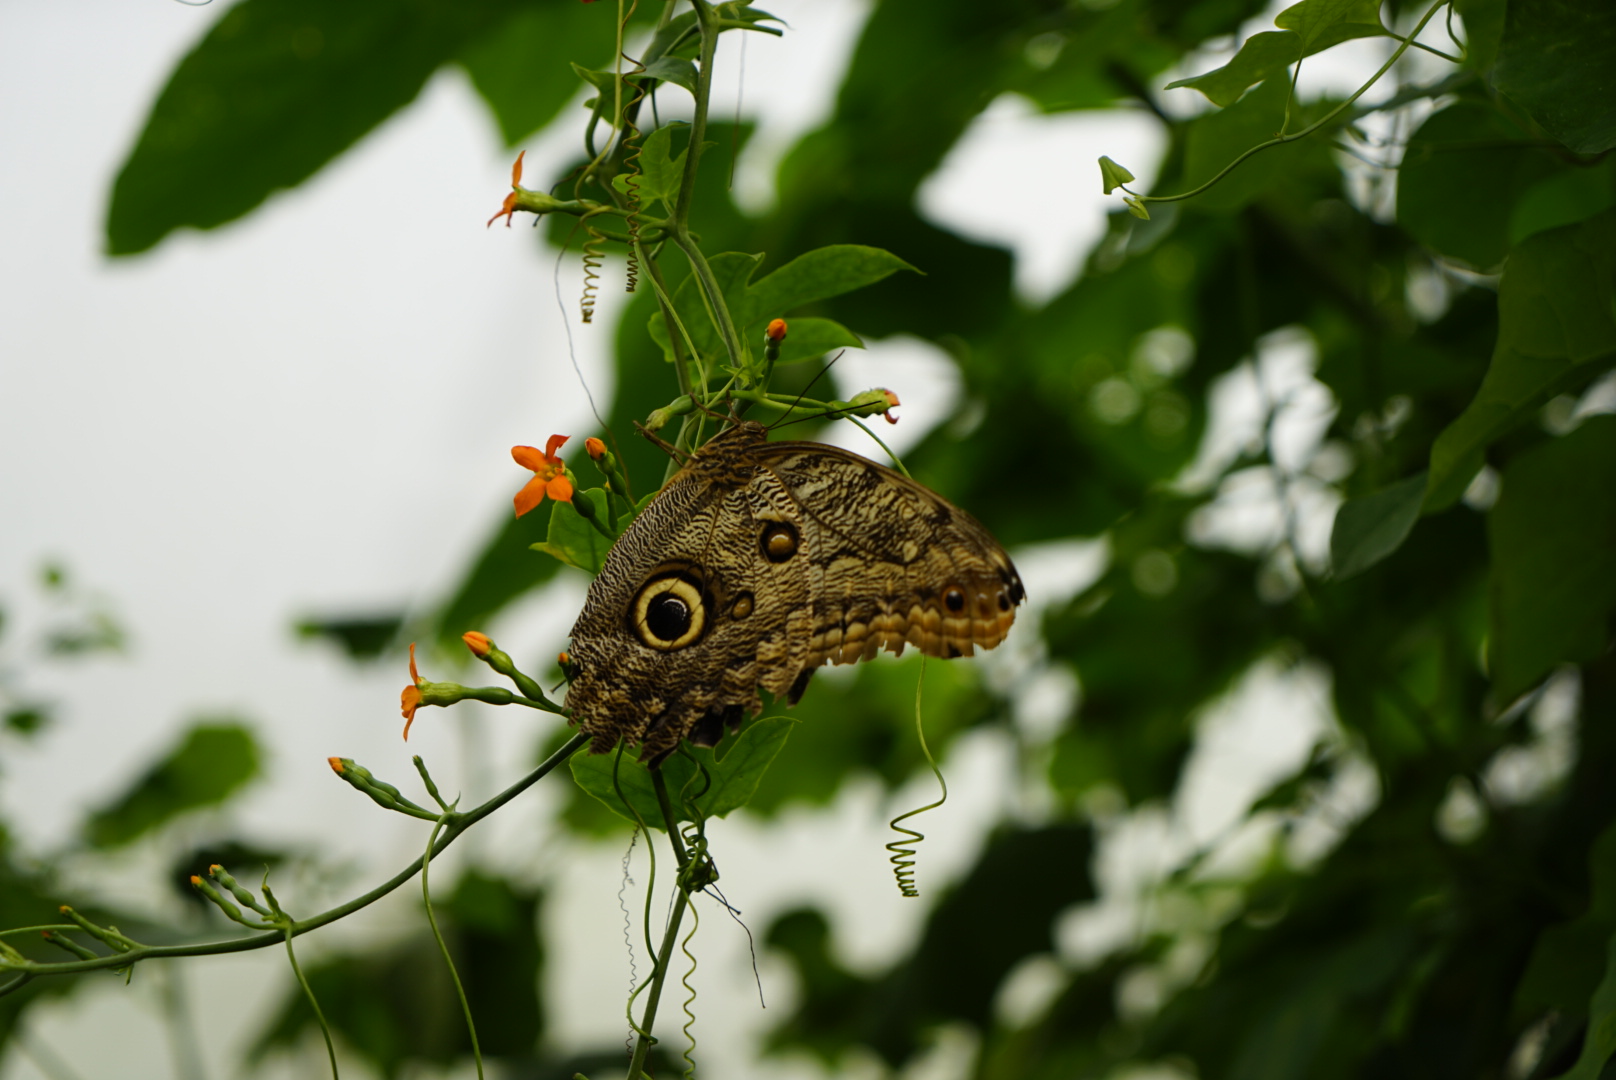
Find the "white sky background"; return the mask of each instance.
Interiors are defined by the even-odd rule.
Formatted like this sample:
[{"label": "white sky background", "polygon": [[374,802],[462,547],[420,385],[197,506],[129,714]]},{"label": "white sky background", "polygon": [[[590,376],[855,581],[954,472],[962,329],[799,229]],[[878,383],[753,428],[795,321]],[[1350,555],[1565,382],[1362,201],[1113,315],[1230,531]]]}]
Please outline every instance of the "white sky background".
[{"label": "white sky background", "polygon": [[[509,461],[508,447],[589,427],[587,404],[568,363],[563,317],[576,319],[577,260],[563,268],[564,314],[555,307],[552,265],[529,231],[482,228],[508,188],[510,155],[465,79],[453,72],[435,77],[418,101],[306,184],[220,231],[173,235],[152,254],[113,264],[101,256],[101,224],[112,179],[171,68],[219,12],[156,0],[6,0],[0,44],[0,589],[9,646],[38,621],[36,572],[46,558],[64,561],[79,584],[105,594],[133,637],[129,657],[27,672],[26,689],[59,703],[59,724],[30,744],[0,741],[0,801],[27,848],[46,853],[70,840],[85,810],[115,792],[199,713],[242,714],[270,749],[269,776],[231,812],[232,831],[267,843],[318,846],[350,876],[289,881],[278,893],[302,913],[363,889],[419,852],[419,827],[376,809],[328,773],[327,755],[353,756],[396,782],[410,781],[409,753],[422,753],[445,786],[476,802],[524,771],[546,718],[467,708],[422,713],[408,748],[397,739],[404,658],[361,671],[289,632],[301,615],[432,604],[480,546],[527,475]],[[1143,116],[1041,118],[1011,100],[992,108],[921,195],[930,217],[1018,252],[1017,288],[1034,300],[1063,289],[1104,224],[1095,158],[1106,152],[1148,179],[1161,145]],[[870,971],[909,948],[927,907],[897,898],[883,848],[891,807],[857,784],[824,814],[797,813],[768,834],[740,815],[719,826],[725,883],[756,933],[785,905],[811,901],[830,909],[849,963]],[[616,911],[620,851],[578,848],[537,827],[551,798],[544,783],[456,849],[558,880],[548,910],[554,948],[546,989],[558,1046],[581,1049],[617,1037],[621,1007]],[[765,120],[756,158],[738,169],[737,188],[750,205],[766,205],[771,161],[823,115],[864,8],[858,0],[779,0],[770,6],[794,26],[784,41],[749,39],[744,110]],[[36,1017],[37,1035],[86,1077],[172,1075],[148,978],[128,991],[109,985]],[[789,1014],[789,978],[765,964],[770,1012],[757,1013],[741,933],[709,911],[701,972],[703,1057],[721,1078],[749,1057],[756,1034]],[[970,864],[985,828],[1015,803],[1006,745],[981,736],[950,765],[951,803],[927,819],[919,873],[929,895]],[[225,1074],[260,1005],[286,987],[283,959],[267,953],[186,965],[212,1076]],[[900,340],[843,363],[843,388],[887,383],[904,399],[899,449],[954,408],[955,377],[914,340]],[[567,579],[491,630],[520,656],[554,650],[581,602],[582,584]],[[1064,179],[1030,230],[992,215],[996,162],[1021,159]],[[598,397],[611,393],[601,364],[621,295],[604,288],[595,326],[571,325],[580,364]],[[417,920],[404,900],[304,941],[307,955]],[[1073,588],[1071,556],[1046,553],[1023,564],[1034,597]],[[529,184],[567,158],[573,133],[529,141]],[[119,881],[131,903],[162,902],[139,849]],[[489,775],[466,776],[459,765],[467,741],[481,741]],[[3,1080],[41,1076],[15,1053],[0,1062]],[[817,1069],[786,1062],[747,1075],[816,1076]],[[724,66],[715,100],[728,115],[735,91]]]}]

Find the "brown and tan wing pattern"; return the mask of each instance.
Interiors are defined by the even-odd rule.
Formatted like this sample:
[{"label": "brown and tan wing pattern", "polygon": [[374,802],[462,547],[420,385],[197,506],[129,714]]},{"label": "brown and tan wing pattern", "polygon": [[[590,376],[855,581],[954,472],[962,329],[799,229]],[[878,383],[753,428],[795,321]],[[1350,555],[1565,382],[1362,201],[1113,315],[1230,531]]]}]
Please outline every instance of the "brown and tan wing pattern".
[{"label": "brown and tan wing pattern", "polygon": [[849,663],[874,657],[882,648],[900,655],[906,645],[914,645],[927,655],[950,658],[997,646],[1007,634],[1025,594],[1019,575],[1002,547],[974,518],[919,484],[854,453],[812,442],[779,442],[756,446],[752,456],[787,487],[800,508],[810,559],[813,627],[808,663]]},{"label": "brown and tan wing pattern", "polygon": [[778,695],[788,690],[806,655],[809,604],[807,563],[794,557],[771,559],[764,546],[772,541],[776,555],[785,550],[781,540],[799,536],[795,503],[774,477],[755,475],[755,467],[699,455],[648,507],[612,548],[572,631],[570,658],[576,667],[566,700],[576,723],[593,736],[592,751],[603,752],[624,738],[641,745],[643,757],[657,761],[687,736],[700,745],[714,745],[726,729],[760,708],[759,685]]}]

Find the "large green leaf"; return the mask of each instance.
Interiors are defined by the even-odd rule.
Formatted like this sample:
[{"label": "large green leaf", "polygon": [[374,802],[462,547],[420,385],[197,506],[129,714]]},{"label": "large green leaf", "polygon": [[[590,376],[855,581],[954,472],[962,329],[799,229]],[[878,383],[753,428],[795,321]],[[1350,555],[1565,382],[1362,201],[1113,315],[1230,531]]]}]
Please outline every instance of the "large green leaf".
[{"label": "large green leaf", "polygon": [[610,55],[613,20],[598,9],[581,4],[548,2],[528,4],[498,30],[474,41],[461,52],[459,60],[496,119],[506,144],[513,146],[548,123],[575,93],[579,84],[568,63],[588,50],[596,55],[583,58],[601,61]]},{"label": "large green leaf", "polygon": [[461,634],[469,630],[486,629],[495,616],[516,599],[553,577],[561,565],[557,560],[536,555],[530,547],[547,539],[554,501],[549,499],[523,517],[515,517],[509,505],[500,507],[499,522],[439,612],[431,620],[439,647],[459,651]]},{"label": "large green leaf", "polygon": [[1507,701],[1542,679],[1559,663],[1594,660],[1605,646],[1609,615],[1616,606],[1616,417],[1593,417],[1574,432],[1521,455],[1504,471],[1500,498],[1490,514],[1490,538],[1493,556],[1493,634],[1490,655],[1495,689]]},{"label": "large green leaf", "polygon": [[1528,238],[1512,256],[1499,288],[1499,336],[1489,369],[1472,403],[1439,436],[1432,447],[1427,507],[1435,510],[1455,502],[1480,466],[1484,447],[1528,417],[1553,394],[1587,380],[1616,362],[1616,212],[1607,212],[1580,224],[1541,233]]},{"label": "large green leaf", "polygon": [[1307,56],[1349,40],[1386,34],[1379,15],[1380,0],[1303,0],[1276,15],[1275,26],[1295,32],[1301,40],[1302,56]]},{"label": "large green leaf", "polygon": [[[1290,79],[1281,73],[1273,76],[1227,108],[1195,118],[1187,127],[1182,188],[1191,189],[1212,178],[1248,149],[1273,139],[1285,123],[1286,103],[1290,93]],[[1266,149],[1247,159],[1194,201],[1197,208],[1225,212],[1240,209],[1273,186],[1296,178],[1309,156],[1318,153],[1315,140],[1302,140]],[[1307,122],[1292,113],[1291,124],[1294,130]]]},{"label": "large green leaf", "polygon": [[1201,75],[1172,82],[1165,88],[1190,87],[1198,90],[1217,105],[1226,107],[1235,103],[1247,89],[1287,70],[1291,64],[1348,40],[1387,33],[1379,21],[1377,0],[1305,0],[1279,13],[1274,23],[1282,29],[1253,34],[1227,64]]},{"label": "large green leaf", "polygon": [[1616,5],[1602,0],[1510,0],[1493,76],[1494,84],[1556,139],[1578,154],[1599,154],[1616,146]]},{"label": "large green leaf", "polygon": [[1588,1020],[1582,1050],[1574,1067],[1561,1080],[1599,1080],[1606,1064],[1616,1053],[1616,934],[1612,934],[1606,949],[1606,971],[1605,976],[1589,1001],[1587,1009]]},{"label": "large green leaf", "polygon": [[125,845],[186,812],[221,804],[260,774],[261,752],[250,730],[239,722],[211,720],[193,726],[181,742],[150,768],[121,795],[91,814],[84,824],[84,837],[93,847],[110,848]]},{"label": "large green leaf", "polygon": [[430,75],[480,36],[493,29],[519,7],[518,0],[343,0],[244,0],[226,10],[210,31],[175,69],[115,182],[106,225],[107,250],[116,256],[146,251],[177,227],[212,228],[246,214],[279,189],[295,187],[415,97]]},{"label": "large green leaf", "polygon": [[[763,774],[778,755],[796,722],[783,716],[755,720],[715,748],[687,747],[690,757],[678,752],[662,762],[661,769],[677,821],[694,820],[684,797],[688,795],[704,817],[721,817],[749,802]],[[633,822],[637,813],[641,822],[656,829],[665,827],[649,769],[626,752],[620,756],[616,751],[602,754],[577,753],[569,760],[573,775],[582,788],[621,817]],[[699,773],[704,770],[709,782],[706,787]],[[625,797],[633,810],[623,805]]]},{"label": "large green leaf", "polygon": [[1445,256],[1485,271],[1497,266],[1509,250],[1511,219],[1516,203],[1528,189],[1545,178],[1567,169],[1489,104],[1465,100],[1430,116],[1410,137],[1398,175],[1397,212],[1399,224],[1420,241]]}]

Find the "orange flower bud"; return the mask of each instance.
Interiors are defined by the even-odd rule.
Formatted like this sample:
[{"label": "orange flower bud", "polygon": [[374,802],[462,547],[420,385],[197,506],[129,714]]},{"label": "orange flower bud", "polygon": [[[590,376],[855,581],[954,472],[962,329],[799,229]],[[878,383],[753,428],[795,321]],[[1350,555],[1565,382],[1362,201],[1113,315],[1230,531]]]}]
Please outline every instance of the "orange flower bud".
[{"label": "orange flower bud", "polygon": [[571,662],[570,655],[567,651],[563,651],[558,654],[557,659],[559,665],[564,668],[568,667]]},{"label": "orange flower bud", "polygon": [[341,758],[334,756],[328,758],[328,763],[332,770],[339,775],[343,774],[344,769]]},{"label": "orange flower bud", "polygon": [[479,657],[487,656],[491,647],[491,641],[486,635],[475,631],[470,631],[462,635],[462,639],[473,654]]},{"label": "orange flower bud", "polygon": [[788,330],[786,320],[777,317],[767,325],[765,332],[766,337],[771,341],[777,344],[786,338]]},{"label": "orange flower bud", "polygon": [[896,424],[899,418],[891,414],[890,409],[898,406],[901,404],[896,394],[889,390],[884,390],[883,392],[887,401],[889,402],[889,409],[882,414],[884,419],[890,424]]},{"label": "orange flower bud", "polygon": [[603,441],[596,437],[588,437],[585,442],[586,451],[592,460],[599,462],[606,452],[606,447]]},{"label": "orange flower bud", "polygon": [[190,878],[190,883],[194,886],[199,886],[203,883],[201,877],[197,875],[192,875]]}]

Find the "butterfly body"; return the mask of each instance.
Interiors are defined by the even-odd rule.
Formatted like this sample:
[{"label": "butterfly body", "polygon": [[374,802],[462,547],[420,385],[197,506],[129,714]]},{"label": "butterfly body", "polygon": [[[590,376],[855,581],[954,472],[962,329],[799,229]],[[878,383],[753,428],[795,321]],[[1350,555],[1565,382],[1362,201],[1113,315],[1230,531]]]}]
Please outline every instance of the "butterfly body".
[{"label": "butterfly body", "polygon": [[975,520],[928,489],[856,454],[813,442],[768,442],[763,426],[745,421],[724,430],[695,454],[613,545],[572,632],[572,679],[566,701],[576,723],[593,736],[592,751],[603,752],[623,738],[642,746],[642,757],[657,762],[685,739],[708,746],[761,707],[760,688],[794,704],[821,663],[850,663],[914,645],[927,655],[949,658],[996,646],[1008,631],[1025,590],[1003,547]]}]

